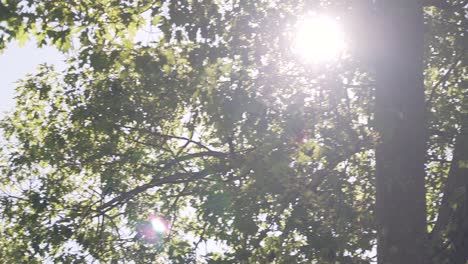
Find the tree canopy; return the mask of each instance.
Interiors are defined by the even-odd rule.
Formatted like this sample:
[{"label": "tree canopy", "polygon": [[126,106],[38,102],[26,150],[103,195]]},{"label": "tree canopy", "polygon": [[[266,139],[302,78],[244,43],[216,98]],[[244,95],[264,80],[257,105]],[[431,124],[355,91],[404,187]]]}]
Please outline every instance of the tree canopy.
[{"label": "tree canopy", "polygon": [[[59,72],[49,65],[41,65],[36,73],[27,76],[18,84],[15,110],[0,123],[6,140],[0,158],[0,258],[10,263],[42,263],[46,261],[69,263],[98,262],[105,263],[372,263],[376,259],[377,225],[375,215],[375,148],[381,137],[376,129],[376,67],[386,65],[385,51],[374,46],[385,33],[375,30],[377,14],[370,1],[250,1],[180,0],[176,1],[116,0],[32,1],[5,0],[0,2],[0,49],[11,40],[34,40],[39,45],[55,45],[69,56],[66,70]],[[427,217],[427,256],[435,263],[467,263],[468,213],[468,90],[466,52],[468,21],[465,1],[452,0],[447,8],[424,6],[425,37],[424,72],[427,136],[425,161]],[[328,63],[308,64],[291,52],[292,29],[301,15],[311,11],[337,17],[347,25],[350,49],[347,55]],[[166,230],[160,232],[152,228],[154,218],[164,222]]]}]

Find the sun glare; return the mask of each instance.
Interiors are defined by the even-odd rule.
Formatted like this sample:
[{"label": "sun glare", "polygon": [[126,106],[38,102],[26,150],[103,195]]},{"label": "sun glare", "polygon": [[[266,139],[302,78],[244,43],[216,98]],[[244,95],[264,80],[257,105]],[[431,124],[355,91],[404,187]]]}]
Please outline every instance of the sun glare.
[{"label": "sun glare", "polygon": [[329,17],[316,15],[305,18],[297,24],[293,46],[293,52],[308,62],[322,62],[332,60],[338,58],[345,48],[345,42],[344,33],[336,19]]}]

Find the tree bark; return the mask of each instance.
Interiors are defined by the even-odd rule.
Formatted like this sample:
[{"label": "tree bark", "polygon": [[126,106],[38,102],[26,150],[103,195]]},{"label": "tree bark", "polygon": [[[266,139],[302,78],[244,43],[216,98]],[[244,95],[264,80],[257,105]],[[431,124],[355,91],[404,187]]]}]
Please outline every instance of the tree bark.
[{"label": "tree bark", "polygon": [[421,264],[426,262],[426,236],[425,173],[424,169],[426,129],[423,74],[424,36],[422,7],[417,0],[398,1],[394,0],[382,0],[378,7],[381,35],[377,41],[379,50],[378,60],[376,66],[376,79],[377,83],[375,120],[379,137],[376,149],[376,212],[378,231],[378,264]]}]

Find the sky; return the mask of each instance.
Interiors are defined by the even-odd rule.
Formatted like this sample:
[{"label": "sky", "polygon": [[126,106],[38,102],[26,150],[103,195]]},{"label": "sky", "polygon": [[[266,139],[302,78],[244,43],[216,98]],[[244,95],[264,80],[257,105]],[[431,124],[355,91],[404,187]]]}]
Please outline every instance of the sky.
[{"label": "sky", "polygon": [[65,65],[65,55],[61,53],[56,49],[52,47],[39,48],[32,42],[27,43],[25,46],[19,47],[17,43],[13,42],[8,45],[6,49],[0,55],[0,119],[4,116],[6,111],[10,111],[13,109],[15,101],[14,101],[16,82],[28,73],[34,73],[39,64],[46,63],[55,65],[57,70],[64,69]]}]

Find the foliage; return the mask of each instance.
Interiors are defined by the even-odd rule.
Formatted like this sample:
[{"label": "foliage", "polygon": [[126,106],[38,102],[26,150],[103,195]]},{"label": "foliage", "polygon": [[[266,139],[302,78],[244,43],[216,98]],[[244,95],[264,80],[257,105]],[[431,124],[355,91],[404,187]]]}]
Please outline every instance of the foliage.
[{"label": "foliage", "polygon": [[[349,0],[322,4],[318,1],[123,1],[21,1],[7,0],[0,3],[0,47],[12,39],[26,40],[32,33],[39,45],[54,44],[72,56],[64,73],[42,64],[36,74],[28,76],[18,85],[16,110],[3,121],[2,126],[8,142],[2,154],[0,238],[0,258],[13,263],[41,263],[47,260],[69,263],[100,261],[104,263],[269,263],[370,263],[376,238],[373,218],[374,188],[373,183],[375,135],[372,122],[374,88],[372,70],[366,60],[350,56],[326,65],[307,65],[290,53],[290,32],[299,14],[311,9],[347,17],[351,12]],[[430,223],[436,219],[443,185],[447,176],[455,137],[467,112],[466,53],[466,11],[442,11],[432,7],[425,10],[428,27],[426,79],[430,134],[427,161],[427,191]],[[168,233],[146,233],[152,214],[164,217],[171,226]],[[143,32],[150,35],[147,42],[134,38]]]}]

